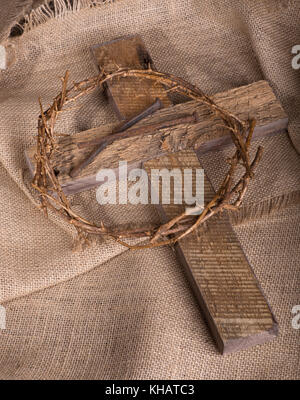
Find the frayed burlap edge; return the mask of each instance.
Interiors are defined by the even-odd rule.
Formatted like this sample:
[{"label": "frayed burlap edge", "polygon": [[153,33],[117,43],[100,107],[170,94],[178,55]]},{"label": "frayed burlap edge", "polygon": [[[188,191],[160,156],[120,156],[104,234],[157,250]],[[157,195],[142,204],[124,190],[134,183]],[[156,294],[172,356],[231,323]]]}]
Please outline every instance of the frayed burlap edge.
[{"label": "frayed burlap edge", "polygon": [[23,16],[24,20],[21,24],[17,22],[15,25],[19,27],[21,31],[25,33],[48,21],[53,18],[63,18],[71,13],[77,13],[83,9],[90,8],[102,7],[108,4],[116,2],[118,0],[46,0],[44,4],[34,9],[29,13]]}]

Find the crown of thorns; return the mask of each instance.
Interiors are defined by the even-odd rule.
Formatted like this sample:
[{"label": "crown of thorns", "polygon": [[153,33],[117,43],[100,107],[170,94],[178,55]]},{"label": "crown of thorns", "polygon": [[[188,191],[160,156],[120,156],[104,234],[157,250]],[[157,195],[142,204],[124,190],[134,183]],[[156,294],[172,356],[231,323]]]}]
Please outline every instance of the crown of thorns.
[{"label": "crown of thorns", "polygon": [[[67,89],[69,74],[68,70],[62,80],[62,90],[54,99],[52,104],[45,112],[39,99],[41,113],[38,120],[37,148],[35,156],[36,168],[32,186],[38,191],[42,210],[48,215],[48,209],[59,215],[76,229],[78,236],[78,243],[82,245],[90,243],[91,236],[96,235],[113,238],[117,242],[131,249],[150,248],[175,243],[188,235],[213,216],[225,210],[236,210],[240,207],[248,187],[249,181],[253,178],[255,169],[262,155],[262,148],[258,146],[254,158],[250,162],[249,149],[255,124],[255,120],[242,121],[231,113],[220,107],[208,96],[195,86],[180,78],[167,73],[157,72],[150,68],[146,70],[119,69],[115,72],[108,74],[102,71],[98,75],[74,84]],[[65,110],[79,98],[91,92],[98,87],[103,87],[104,83],[128,77],[136,77],[142,79],[149,79],[163,85],[167,89],[180,93],[207,106],[211,111],[220,117],[229,133],[236,148],[234,154],[228,159],[229,169],[223,181],[212,200],[204,206],[200,214],[196,215],[190,212],[180,214],[166,223],[159,226],[131,227],[130,229],[112,229],[101,223],[97,225],[83,218],[73,210],[69,201],[63,191],[52,164],[52,158],[57,149],[56,136],[54,129],[58,114]],[[234,179],[238,165],[242,165],[243,171],[238,181],[234,184]],[[130,238],[146,238],[141,243],[135,244],[127,243]],[[195,211],[200,211],[195,206]]]}]

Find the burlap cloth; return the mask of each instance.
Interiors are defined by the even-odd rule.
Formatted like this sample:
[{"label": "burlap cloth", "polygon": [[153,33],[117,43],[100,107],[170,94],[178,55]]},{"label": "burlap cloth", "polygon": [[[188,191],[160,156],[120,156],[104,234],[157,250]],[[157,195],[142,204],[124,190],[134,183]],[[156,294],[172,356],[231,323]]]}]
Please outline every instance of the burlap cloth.
[{"label": "burlap cloth", "polygon": [[[52,216],[47,220],[34,205],[36,198],[31,190],[23,151],[34,142],[39,111],[37,99],[40,95],[45,107],[57,93],[60,85],[59,78],[69,68],[72,80],[80,80],[96,73],[88,46],[128,34],[140,33],[152,55],[157,68],[183,77],[196,84],[209,94],[264,79],[270,82],[289,115],[290,122],[289,133],[296,147],[300,148],[299,73],[291,68],[291,47],[300,43],[299,25],[300,9],[298,1],[288,1],[136,0],[119,0],[114,2],[74,1],[73,12],[60,1],[56,1],[56,13],[39,9],[31,17],[23,35],[5,42],[14,46],[17,61],[6,71],[0,72],[0,173],[1,177],[0,194],[0,303],[7,308],[7,329],[0,332],[0,378],[7,379],[195,378],[200,379],[299,379],[299,331],[292,328],[292,306],[299,304],[300,210],[297,206],[289,207],[264,218],[254,219],[234,227],[279,323],[281,335],[271,342],[236,354],[224,356],[218,354],[182,270],[170,248],[131,252],[109,241],[96,244],[83,253],[72,253],[73,231],[62,221]],[[300,159],[288,136],[284,134],[260,140],[265,148],[265,155],[246,200],[249,204],[300,189]],[[103,218],[108,222],[140,221],[158,218],[153,207],[108,206],[100,207],[96,201],[95,190],[72,197],[72,202],[82,214],[97,221]],[[64,116],[59,125],[60,131],[73,132],[96,126],[115,118],[99,90],[86,100],[81,109],[74,110]],[[209,153],[201,161],[216,188],[226,169],[225,158],[232,148],[224,151]],[[7,20],[3,20],[2,33],[8,30]],[[97,7],[87,7],[92,3],[99,3]]]}]

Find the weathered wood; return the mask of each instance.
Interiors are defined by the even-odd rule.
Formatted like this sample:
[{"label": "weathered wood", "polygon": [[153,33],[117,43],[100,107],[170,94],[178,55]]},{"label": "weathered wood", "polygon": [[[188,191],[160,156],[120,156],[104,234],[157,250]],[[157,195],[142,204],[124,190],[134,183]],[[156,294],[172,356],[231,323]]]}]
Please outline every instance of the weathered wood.
[{"label": "weathered wood", "polygon": [[[220,126],[221,120],[210,112],[207,107],[194,101],[190,101],[160,110],[137,124],[131,129],[189,115],[196,111],[199,118],[199,122],[190,126],[182,125],[159,130],[139,138],[135,137],[123,139],[108,145],[86,169],[75,180],[69,176],[70,170],[84,160],[96,147],[79,148],[77,143],[104,137],[111,133],[117,124],[104,125],[87,131],[81,132],[71,136],[58,138],[58,150],[53,159],[53,165],[59,173],[58,177],[66,194],[87,190],[97,184],[96,175],[100,168],[117,168],[120,160],[127,160],[129,164],[138,165],[143,161],[171,152],[187,149],[196,149],[200,152],[204,152],[221,147],[231,142],[229,133]],[[261,81],[212,96],[213,100],[219,105],[234,113],[242,119],[253,118],[257,120],[254,137],[259,137],[284,131],[287,127],[287,117],[275,95],[267,82]],[[33,173],[35,163],[34,159],[35,147],[26,150],[26,155],[31,172]]]},{"label": "weathered wood", "polygon": [[[118,139],[123,138],[127,136],[133,135],[132,131],[127,133],[128,129],[135,125],[138,122],[162,108],[162,104],[160,99],[157,99],[154,103],[147,108],[141,113],[122,124],[122,126],[107,137],[103,138],[100,143],[95,143],[100,145],[82,162],[78,164],[70,171],[69,175],[74,178],[81,174],[84,168],[91,164],[93,161],[104,148],[106,148],[108,144]],[[82,145],[82,143],[78,143],[78,146]],[[90,146],[90,143],[87,144]]]},{"label": "weathered wood", "polygon": [[[258,283],[229,221],[228,215],[224,213],[221,217],[214,217],[208,220],[206,224],[199,227],[197,231],[180,241],[176,246],[176,251],[183,266],[218,346],[219,350],[223,353],[232,352],[265,342],[275,337],[277,333],[277,324],[266,300],[261,291]],[[150,176],[152,169],[168,169],[179,168],[182,172],[185,167],[195,170],[202,167],[194,151],[183,151],[145,162],[144,167]],[[163,223],[167,221],[184,211],[185,205],[174,204],[172,200],[170,205],[159,205]],[[204,184],[204,198],[206,203],[212,199],[214,192],[210,183],[205,175]],[[171,187],[171,201],[173,198],[174,188]],[[195,179],[193,185],[195,189]]]},{"label": "weathered wood", "polygon": [[[228,352],[266,341],[276,335],[277,325],[263,296],[231,226],[227,216],[218,219],[214,218],[208,221],[204,233],[203,226],[190,236],[179,243],[177,249],[221,352]],[[139,127],[152,125],[188,115],[198,115],[193,125],[183,124],[155,130],[145,135],[125,138],[110,142],[79,176],[72,179],[69,173],[93,152],[98,145],[80,148],[78,144],[85,141],[102,138],[114,132],[116,125],[108,125],[59,139],[58,150],[53,157],[53,164],[65,193],[74,193],[97,185],[96,174],[100,168],[117,168],[120,160],[127,160],[133,168],[142,162],[167,153],[172,153],[158,160],[154,160],[146,164],[147,169],[166,167],[170,168],[199,167],[200,165],[193,151],[176,153],[184,149],[197,149],[204,152],[231,142],[228,132],[220,125],[222,121],[202,105],[193,101],[167,108],[158,112],[134,126],[132,133]],[[216,103],[230,111],[242,119],[255,118],[257,122],[254,136],[260,136],[281,131],[287,128],[287,118],[268,84],[262,81],[250,85],[213,96]],[[171,105],[163,86],[154,84],[150,81],[128,78],[110,82],[107,91],[114,104],[120,118],[130,119],[145,109],[159,97],[166,107]],[[92,50],[99,68],[104,68],[106,72],[111,72],[120,67],[141,68],[153,67],[151,59],[140,37],[131,37],[96,46]],[[162,208],[164,217],[169,219],[180,212],[184,206],[170,205]],[[31,170],[34,173],[34,147],[25,153]],[[213,191],[206,178],[205,189],[206,202],[212,197]]]},{"label": "weathered wood", "polygon": [[[107,94],[114,108],[120,119],[129,119],[140,113],[157,99],[158,97],[162,102],[166,108],[172,104],[168,97],[166,92],[162,85],[149,80],[143,80],[133,77],[124,79],[119,79],[108,83],[107,88]],[[114,72],[119,68],[146,69],[150,66],[155,69],[151,58],[146,48],[142,39],[139,35],[135,35],[118,39],[91,47],[91,51],[100,70],[103,68],[108,74]]]}]

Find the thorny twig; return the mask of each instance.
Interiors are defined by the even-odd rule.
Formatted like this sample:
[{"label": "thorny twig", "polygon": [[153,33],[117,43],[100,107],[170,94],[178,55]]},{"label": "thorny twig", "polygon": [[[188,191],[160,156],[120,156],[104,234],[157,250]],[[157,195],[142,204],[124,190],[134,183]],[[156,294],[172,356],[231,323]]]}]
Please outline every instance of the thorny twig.
[{"label": "thorny twig", "polygon": [[[62,91],[55,97],[51,106],[45,112],[39,99],[41,114],[38,121],[37,152],[35,156],[36,162],[36,170],[32,185],[39,193],[42,208],[46,214],[49,209],[60,215],[77,230],[79,243],[88,245],[90,234],[99,235],[113,238],[117,242],[131,249],[151,248],[174,243],[188,235],[211,217],[227,209],[236,210],[241,204],[247,190],[249,182],[254,177],[254,171],[262,155],[262,148],[258,147],[254,160],[250,163],[249,156],[249,149],[255,124],[254,120],[247,123],[240,120],[233,114],[215,104],[213,100],[195,86],[178,77],[165,73],[154,71],[150,68],[146,70],[120,69],[108,75],[103,71],[97,76],[73,84],[71,88],[67,89],[69,74],[68,70],[62,80]],[[189,215],[182,213],[161,226],[130,229],[124,230],[110,230],[102,222],[99,226],[82,218],[72,210],[70,203],[64,193],[52,166],[52,156],[56,149],[54,127],[58,114],[67,109],[68,105],[98,87],[102,87],[105,82],[132,76],[142,79],[149,79],[163,85],[168,90],[176,91],[205,105],[222,119],[225,127],[227,128],[236,147],[235,153],[228,161],[230,168],[220,187],[211,201],[205,206],[200,215]],[[235,186],[233,186],[233,179],[237,168],[240,163],[244,168],[244,173]],[[127,238],[140,238],[148,238],[148,242],[132,245],[124,241]]]}]

